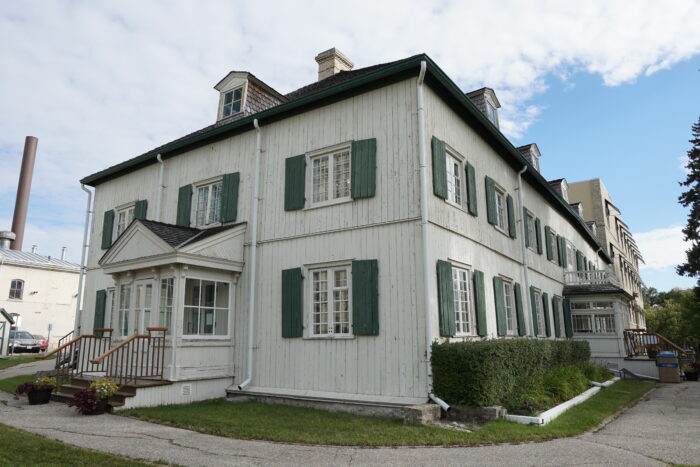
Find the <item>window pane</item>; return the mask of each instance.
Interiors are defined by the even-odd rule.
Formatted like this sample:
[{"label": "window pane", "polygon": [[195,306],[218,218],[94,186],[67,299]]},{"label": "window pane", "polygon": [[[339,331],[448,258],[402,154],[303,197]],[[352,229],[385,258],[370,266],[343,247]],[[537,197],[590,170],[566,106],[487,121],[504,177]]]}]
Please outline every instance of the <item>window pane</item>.
[{"label": "window pane", "polygon": [[511,283],[503,281],[504,289],[504,302],[506,318],[506,329],[508,333],[514,333],[516,330],[516,319],[513,304],[513,288]]},{"label": "window pane", "polygon": [[233,95],[234,101],[239,100],[241,99],[242,95],[242,88],[238,88],[233,91]]},{"label": "window pane", "polygon": [[213,334],[214,318],[214,308],[201,308],[200,311],[200,317],[199,334],[209,335]]},{"label": "window pane", "polygon": [[345,152],[334,154],[334,197],[337,198],[347,197],[350,193],[350,153],[346,150]]},{"label": "window pane", "polygon": [[230,104],[232,101],[233,93],[231,92],[227,92],[224,97],[224,104]]},{"label": "window pane", "polygon": [[200,303],[200,281],[195,279],[187,279],[185,286],[185,306],[198,306]]},{"label": "window pane", "polygon": [[215,300],[215,281],[201,281],[202,293],[202,305],[206,307],[213,307]]},{"label": "window pane", "polygon": [[198,321],[199,309],[195,307],[184,307],[183,326],[183,334],[188,335],[193,335],[198,333]]},{"label": "window pane", "polygon": [[592,320],[590,315],[578,315],[574,314],[572,317],[573,330],[577,333],[592,333],[593,331],[592,324]]},{"label": "window pane", "polygon": [[334,313],[333,317],[334,325],[333,332],[337,334],[349,334],[349,297],[347,279],[347,270],[343,269],[334,271]]},{"label": "window pane", "polygon": [[313,158],[312,167],[312,182],[313,192],[312,194],[313,202],[320,202],[328,200],[328,156]]},{"label": "window pane", "polygon": [[208,203],[209,193],[209,186],[207,186],[198,188],[198,197],[196,215],[196,225],[201,226],[206,224],[206,211]]},{"label": "window pane", "polygon": [[221,283],[217,283],[216,307],[221,308],[228,308],[229,304],[229,283]]},{"label": "window pane", "polygon": [[215,335],[228,335],[228,309],[217,309],[215,319]]},{"label": "window pane", "polygon": [[231,104],[225,104],[223,108],[223,117],[225,117],[230,116],[232,112],[232,108]]},{"label": "window pane", "polygon": [[172,301],[173,299],[173,286],[174,278],[161,279],[160,306],[159,326],[168,328],[167,334],[171,334]]},{"label": "window pane", "polygon": [[221,203],[222,183],[218,183],[211,186],[211,198],[209,203],[208,222],[209,224],[219,222],[220,220]]},{"label": "window pane", "polygon": [[313,334],[328,334],[328,309],[327,278],[327,271],[314,271],[312,275],[313,301]]},{"label": "window pane", "polygon": [[241,108],[241,102],[240,100],[238,101],[234,101],[236,102],[232,103],[231,114],[240,112]]}]

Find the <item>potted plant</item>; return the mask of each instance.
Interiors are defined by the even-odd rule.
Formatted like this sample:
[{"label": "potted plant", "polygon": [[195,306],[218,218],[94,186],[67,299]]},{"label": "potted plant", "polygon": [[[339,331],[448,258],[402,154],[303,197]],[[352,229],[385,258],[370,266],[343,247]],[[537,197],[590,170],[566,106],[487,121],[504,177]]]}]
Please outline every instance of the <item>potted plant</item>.
[{"label": "potted plant", "polygon": [[691,381],[698,381],[700,376],[700,363],[683,363],[682,369],[686,377],[686,380]]},{"label": "potted plant", "polygon": [[107,400],[118,390],[118,386],[109,379],[101,379],[91,383],[89,387],[78,391],[68,403],[68,405],[76,407],[79,412],[84,415],[93,415],[102,414],[109,411],[110,407]]},{"label": "potted plant", "polygon": [[22,394],[26,394],[30,405],[46,404],[50,401],[51,393],[57,386],[57,381],[55,377],[38,377],[32,382],[28,382],[21,384],[16,388],[15,393],[18,396]]},{"label": "potted plant", "polygon": [[653,359],[655,359],[658,354],[658,349],[656,345],[657,344],[647,344],[646,347],[646,351],[648,358]]}]

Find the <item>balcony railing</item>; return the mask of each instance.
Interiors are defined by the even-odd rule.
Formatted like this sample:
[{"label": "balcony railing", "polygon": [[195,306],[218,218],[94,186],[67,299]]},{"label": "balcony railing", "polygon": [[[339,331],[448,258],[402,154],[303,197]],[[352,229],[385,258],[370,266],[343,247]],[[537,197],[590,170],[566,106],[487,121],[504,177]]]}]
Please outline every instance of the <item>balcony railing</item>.
[{"label": "balcony railing", "polygon": [[568,285],[610,285],[619,286],[619,282],[616,276],[612,272],[605,270],[591,270],[587,271],[565,271],[565,283]]}]

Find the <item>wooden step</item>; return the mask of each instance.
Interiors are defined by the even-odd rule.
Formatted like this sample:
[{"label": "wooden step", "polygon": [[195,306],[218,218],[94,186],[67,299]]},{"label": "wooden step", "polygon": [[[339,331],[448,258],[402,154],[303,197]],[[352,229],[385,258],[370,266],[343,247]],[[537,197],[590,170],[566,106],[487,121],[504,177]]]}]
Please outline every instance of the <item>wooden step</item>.
[{"label": "wooden step", "polygon": [[[148,379],[142,378],[119,387],[119,390],[109,399],[108,404],[113,407],[120,407],[125,405],[126,398],[135,396],[137,389],[141,388],[162,386],[174,384],[172,382],[163,380]],[[88,376],[83,376],[71,377],[69,383],[60,385],[52,394],[51,399],[54,401],[66,403],[79,391],[88,387],[94,381],[105,378],[104,377]]]}]

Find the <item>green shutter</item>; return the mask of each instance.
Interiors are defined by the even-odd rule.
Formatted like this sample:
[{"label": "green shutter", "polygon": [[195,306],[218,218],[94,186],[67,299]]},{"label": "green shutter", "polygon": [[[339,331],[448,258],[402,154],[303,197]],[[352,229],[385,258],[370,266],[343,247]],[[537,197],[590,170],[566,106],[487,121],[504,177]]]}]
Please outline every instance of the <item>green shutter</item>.
[{"label": "green shutter", "polygon": [[378,280],[378,263],[376,259],[371,260],[358,260],[352,262],[352,287],[353,321],[353,335],[379,335],[379,329],[378,302],[379,297]]},{"label": "green shutter", "polygon": [[517,234],[517,230],[516,226],[512,196],[508,194],[506,200],[507,207],[508,227],[509,234],[511,238],[516,238]]},{"label": "green shutter", "polygon": [[113,210],[108,210],[110,211],[105,211],[103,219],[102,242],[101,246],[103,250],[111,247],[112,243],[112,237],[114,222],[114,218],[115,214]]},{"label": "green shutter", "polygon": [[541,224],[540,218],[536,218],[535,221],[536,244],[537,253],[542,255],[543,250],[542,245]]},{"label": "green shutter", "polygon": [[[106,290],[97,290],[96,293],[95,310],[94,314],[93,329],[98,328],[105,328],[105,319],[106,301],[107,295]],[[100,332],[99,337],[103,334]]]},{"label": "green shutter", "polygon": [[581,252],[577,250],[576,253],[576,270],[579,271],[583,271],[582,256]]},{"label": "green shutter", "polygon": [[289,338],[302,337],[303,333],[303,278],[301,268],[282,270],[282,337]]},{"label": "green shutter", "polygon": [[532,286],[530,286],[530,298],[531,310],[533,325],[533,336],[537,336],[539,333],[539,325],[537,313],[536,303],[535,288]]},{"label": "green shutter", "polygon": [[518,332],[520,336],[524,336],[527,334],[525,318],[525,314],[523,304],[521,287],[519,283],[515,282],[514,286],[515,304],[518,328]]},{"label": "green shutter", "polygon": [[367,198],[375,196],[376,186],[376,138],[353,141],[351,151],[351,194],[353,199]]},{"label": "green shutter", "polygon": [[556,297],[552,297],[552,309],[554,317],[555,336],[558,338],[561,337],[561,321],[559,307],[559,303]]},{"label": "green shutter", "polygon": [[498,336],[506,336],[506,326],[505,303],[503,284],[502,278],[498,276],[494,276],[493,281],[495,305],[497,322],[497,332]]},{"label": "green shutter", "polygon": [[192,185],[188,184],[179,188],[178,195],[177,213],[176,222],[177,226],[182,226],[189,227],[190,225],[192,194]]},{"label": "green shutter", "polygon": [[496,200],[495,181],[489,177],[485,175],[485,185],[487,208],[487,222],[493,225],[497,225],[498,221],[497,219]]},{"label": "green shutter", "polygon": [[546,256],[548,260],[552,260],[553,258],[552,242],[551,238],[553,234],[550,227],[549,226],[545,226],[545,238]]},{"label": "green shutter", "polygon": [[239,193],[240,177],[240,173],[236,172],[223,175],[221,202],[220,209],[221,210],[220,214],[221,222],[234,222],[237,217],[237,210]]},{"label": "green shutter", "polygon": [[528,218],[527,211],[525,207],[523,207],[522,210],[522,221],[524,233],[526,247],[530,247],[531,246],[530,241],[531,241],[529,233]]},{"label": "green shutter", "polygon": [[545,322],[545,331],[547,337],[551,337],[551,325],[549,311],[549,297],[547,293],[542,293],[542,299],[543,311]]},{"label": "green shutter", "polygon": [[454,298],[452,274],[452,266],[450,262],[438,260],[437,265],[438,307],[439,305],[439,319],[440,335],[443,337],[450,337],[454,336],[456,332],[454,306]]},{"label": "green shutter", "polygon": [[468,208],[468,212],[476,217],[478,215],[477,202],[477,194],[476,181],[475,170],[473,166],[467,161],[465,164],[465,168],[467,183]]},{"label": "green shutter", "polygon": [[473,273],[474,297],[477,325],[477,334],[482,337],[487,336],[486,305],[484,275],[483,271],[474,270]]},{"label": "green shutter", "polygon": [[445,143],[437,138],[433,136],[431,141],[432,153],[433,190],[435,195],[443,199],[447,199],[447,177],[446,160]]},{"label": "green shutter", "polygon": [[569,299],[564,298],[563,303],[563,311],[564,317],[565,333],[567,337],[573,337],[573,330]]},{"label": "green shutter", "polygon": [[305,202],[305,176],[306,158],[304,154],[285,159],[285,192],[284,207],[285,211],[289,211],[303,209]]},{"label": "green shutter", "polygon": [[142,220],[147,218],[147,213],[148,201],[146,200],[140,200],[135,202],[134,213],[134,218],[137,219],[142,219]]},{"label": "green shutter", "polygon": [[562,268],[566,269],[568,266],[567,262],[566,247],[566,239],[563,237],[558,235],[557,238],[558,242],[559,258],[559,264]]}]

